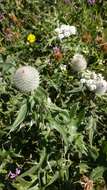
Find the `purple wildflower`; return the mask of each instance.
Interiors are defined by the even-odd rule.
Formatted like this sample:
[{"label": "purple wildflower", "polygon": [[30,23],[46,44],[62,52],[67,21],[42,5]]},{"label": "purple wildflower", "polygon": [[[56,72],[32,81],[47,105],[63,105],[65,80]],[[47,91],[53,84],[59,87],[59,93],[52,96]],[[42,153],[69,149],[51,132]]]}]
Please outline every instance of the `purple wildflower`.
[{"label": "purple wildflower", "polygon": [[96,2],[96,0],[87,0],[87,2],[91,5],[95,4]]},{"label": "purple wildflower", "polygon": [[18,168],[16,168],[16,171],[14,173],[10,171],[8,175],[9,178],[11,179],[15,179],[21,172],[22,171]]},{"label": "purple wildflower", "polygon": [[19,168],[16,168],[16,175],[19,175],[21,171]]},{"label": "purple wildflower", "polygon": [[9,178],[11,179],[15,179],[16,178],[16,174],[11,172],[11,170],[8,175]]}]

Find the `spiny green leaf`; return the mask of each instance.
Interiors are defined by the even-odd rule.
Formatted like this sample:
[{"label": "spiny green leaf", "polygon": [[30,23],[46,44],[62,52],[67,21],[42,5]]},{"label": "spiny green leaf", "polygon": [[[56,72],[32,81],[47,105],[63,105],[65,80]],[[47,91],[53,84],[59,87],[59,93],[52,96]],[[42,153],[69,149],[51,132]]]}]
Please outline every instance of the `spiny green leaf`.
[{"label": "spiny green leaf", "polygon": [[51,179],[46,186],[45,186],[43,190],[47,189],[45,188],[47,187],[54,183],[58,178],[59,176],[59,172],[57,170],[54,175],[53,175]]},{"label": "spiny green leaf", "polygon": [[78,152],[81,158],[82,154],[88,155],[87,154],[87,149],[84,141],[83,140],[83,134],[82,136],[79,132],[76,136],[75,141],[75,147]]},{"label": "spiny green leaf", "polygon": [[89,152],[91,157],[95,160],[97,159],[99,155],[99,151],[98,151],[97,147],[92,146],[94,147],[89,147]]},{"label": "spiny green leaf", "polygon": [[30,187],[31,182],[29,182],[22,178],[20,178],[20,183],[13,183],[13,186],[17,188],[19,190],[24,190],[28,189],[29,185]]},{"label": "spiny green leaf", "polygon": [[36,184],[36,185],[28,189],[29,190],[40,190],[40,187],[39,189],[38,184]]},{"label": "spiny green leaf", "polygon": [[50,127],[57,130],[62,136],[64,141],[67,146],[68,146],[68,140],[66,130],[63,128],[65,127],[60,125],[54,121],[51,121],[50,123]]},{"label": "spiny green leaf", "polygon": [[93,119],[92,115],[89,119],[88,126],[89,140],[91,148],[92,146],[93,141],[93,137],[96,127],[96,121],[94,117]]},{"label": "spiny green leaf", "polygon": [[56,122],[60,124],[68,124],[70,122],[70,118],[68,113],[66,112],[64,113],[62,112],[58,114],[57,115],[55,118]]},{"label": "spiny green leaf", "polygon": [[88,165],[84,163],[80,163],[79,166],[80,174],[83,174],[88,172],[89,166]]},{"label": "spiny green leaf", "polygon": [[24,120],[27,113],[27,102],[23,104],[20,109],[16,119],[13,124],[10,130],[10,132],[15,131],[13,130],[17,130],[16,129],[23,121]]},{"label": "spiny green leaf", "polygon": [[17,178],[18,181],[20,181],[20,178],[27,176],[25,175],[30,175],[28,176],[32,175],[41,167],[44,160],[46,156],[46,149],[45,148],[41,151],[40,162],[39,163],[35,165],[25,172],[18,177]]},{"label": "spiny green leaf", "polygon": [[105,170],[105,168],[101,166],[99,166],[94,169],[93,170],[91,173],[91,177],[95,183],[96,182],[97,182],[101,180],[102,178],[103,180],[103,174]]},{"label": "spiny green leaf", "polygon": [[70,118],[73,118],[76,114],[77,111],[79,107],[79,102],[75,103],[71,106],[70,111]]},{"label": "spiny green leaf", "polygon": [[77,133],[77,120],[76,119],[72,119],[71,121],[67,126],[69,134],[69,142],[71,143],[74,139]]}]

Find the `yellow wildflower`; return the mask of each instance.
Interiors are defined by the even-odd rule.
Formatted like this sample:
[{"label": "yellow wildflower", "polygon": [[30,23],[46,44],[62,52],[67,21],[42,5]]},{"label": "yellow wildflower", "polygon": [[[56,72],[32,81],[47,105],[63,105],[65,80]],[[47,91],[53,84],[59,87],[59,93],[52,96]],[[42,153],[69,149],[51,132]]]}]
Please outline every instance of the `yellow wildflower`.
[{"label": "yellow wildflower", "polygon": [[34,34],[29,34],[27,37],[27,41],[30,43],[34,43],[36,40],[36,38]]}]

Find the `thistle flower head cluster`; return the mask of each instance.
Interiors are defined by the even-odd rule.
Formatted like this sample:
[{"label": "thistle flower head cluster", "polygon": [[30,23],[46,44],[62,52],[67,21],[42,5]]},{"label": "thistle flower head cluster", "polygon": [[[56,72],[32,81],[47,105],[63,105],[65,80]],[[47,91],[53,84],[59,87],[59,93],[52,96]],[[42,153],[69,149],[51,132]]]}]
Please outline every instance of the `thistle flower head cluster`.
[{"label": "thistle flower head cluster", "polygon": [[14,75],[13,80],[16,87],[21,91],[29,92],[34,90],[37,89],[38,85],[39,87],[39,75],[38,71],[34,68],[30,66],[22,66],[21,68],[17,69],[16,73]]},{"label": "thistle flower head cluster", "polygon": [[87,63],[83,55],[82,54],[78,54],[78,53],[74,55],[72,61],[72,69],[77,72],[79,72],[85,70],[87,66]]},{"label": "thistle flower head cluster", "polygon": [[76,28],[77,27],[73,26],[62,24],[61,26],[55,29],[56,34],[57,32],[58,37],[60,40],[64,38],[65,37],[69,37],[71,35],[75,35],[77,32]]},{"label": "thistle flower head cluster", "polygon": [[90,71],[88,70],[82,73],[80,82],[86,86],[90,91],[94,91],[95,93],[100,95],[104,94],[107,90],[107,82],[102,75],[103,74],[97,74],[93,71]]}]

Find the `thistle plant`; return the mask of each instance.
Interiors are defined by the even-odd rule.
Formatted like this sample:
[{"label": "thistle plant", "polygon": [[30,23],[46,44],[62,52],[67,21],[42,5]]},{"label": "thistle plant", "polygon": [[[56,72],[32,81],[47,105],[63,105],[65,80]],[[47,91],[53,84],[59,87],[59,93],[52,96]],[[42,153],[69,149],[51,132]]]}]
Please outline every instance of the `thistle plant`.
[{"label": "thistle plant", "polygon": [[107,90],[107,81],[103,80],[96,82],[96,91],[95,89],[96,94],[103,95]]},{"label": "thistle plant", "polygon": [[18,89],[23,92],[30,92],[38,88],[40,80],[39,79],[39,72],[34,68],[30,66],[24,66],[22,67],[15,71],[17,72],[15,73],[13,78],[14,84],[16,87]]},{"label": "thistle plant", "polygon": [[78,72],[85,70],[87,66],[87,63],[83,55],[81,54],[76,54],[73,56],[72,63],[72,70]]},{"label": "thistle plant", "polygon": [[[1,4],[0,9],[0,68],[0,190],[61,190],[101,190],[107,189],[106,185],[107,167],[107,73],[107,50],[106,46],[107,38],[107,0],[54,0],[36,0],[12,1],[0,0]],[[29,65],[22,66],[27,60]],[[38,71],[42,72],[40,76]]]}]

